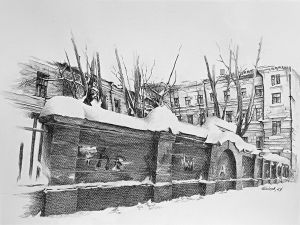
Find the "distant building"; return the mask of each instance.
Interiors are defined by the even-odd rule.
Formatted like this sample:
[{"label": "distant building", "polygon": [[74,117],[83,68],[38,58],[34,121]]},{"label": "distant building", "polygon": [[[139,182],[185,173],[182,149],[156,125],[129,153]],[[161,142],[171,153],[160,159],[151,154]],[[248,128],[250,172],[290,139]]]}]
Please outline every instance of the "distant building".
[{"label": "distant building", "polygon": [[[294,135],[295,137],[297,123],[295,114],[296,108],[296,100],[299,95],[300,81],[300,77],[295,70],[285,66],[268,66],[266,67],[260,67],[254,85],[255,98],[254,101],[254,110],[251,123],[247,131],[243,137],[244,140],[255,145],[258,149],[278,154],[290,158],[291,152],[295,146]],[[166,99],[169,99],[172,110],[180,120],[196,125],[200,125],[204,123],[207,116],[214,116],[213,99],[211,88],[208,80],[204,80],[200,82],[184,82],[175,86],[170,90],[169,95]],[[236,119],[237,103],[235,84],[231,83],[229,92],[226,92],[226,79],[219,78],[216,89],[218,99],[222,110],[226,97],[228,101],[224,119],[230,122],[235,122]],[[249,70],[243,72],[241,82],[241,93],[243,97],[243,109],[247,109],[252,89],[253,70]],[[293,157],[293,165],[296,165],[296,157]]]}]

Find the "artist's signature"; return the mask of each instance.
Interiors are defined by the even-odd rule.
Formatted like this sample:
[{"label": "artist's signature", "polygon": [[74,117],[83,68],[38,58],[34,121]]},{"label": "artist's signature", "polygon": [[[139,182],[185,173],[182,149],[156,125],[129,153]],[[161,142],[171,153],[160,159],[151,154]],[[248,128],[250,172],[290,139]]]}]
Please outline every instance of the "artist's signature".
[{"label": "artist's signature", "polygon": [[283,187],[262,187],[262,190],[276,191],[282,191]]}]

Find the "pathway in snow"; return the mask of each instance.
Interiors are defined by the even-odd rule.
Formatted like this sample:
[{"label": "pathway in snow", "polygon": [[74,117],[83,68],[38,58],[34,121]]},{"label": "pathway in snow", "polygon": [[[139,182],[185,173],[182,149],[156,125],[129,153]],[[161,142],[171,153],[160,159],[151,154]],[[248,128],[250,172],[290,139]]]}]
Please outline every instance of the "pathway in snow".
[{"label": "pathway in snow", "polygon": [[126,207],[110,208],[102,211],[86,212],[80,212],[70,215],[66,215],[46,217],[35,217],[22,219],[13,222],[20,224],[121,224],[179,224],[183,225],[188,224],[236,224],[240,225],[247,224],[270,224],[274,225],[279,224],[285,225],[294,224],[300,224],[299,191],[299,185],[294,183],[286,183],[282,184],[261,186],[256,188],[246,188],[240,191],[229,191],[225,193],[217,193],[214,195],[204,197],[199,195],[190,197],[185,197],[166,202],[158,203],[154,203],[150,202],[132,207]]}]

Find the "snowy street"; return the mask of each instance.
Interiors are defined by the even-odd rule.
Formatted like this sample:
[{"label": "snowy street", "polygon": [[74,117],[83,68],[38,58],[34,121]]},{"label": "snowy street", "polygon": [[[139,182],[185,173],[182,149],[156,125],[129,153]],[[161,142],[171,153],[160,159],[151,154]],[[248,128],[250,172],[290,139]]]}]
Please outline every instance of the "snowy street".
[{"label": "snowy street", "polygon": [[201,196],[197,195],[190,197],[184,197],[167,202],[155,203],[150,202],[131,207],[127,207],[109,208],[103,211],[85,212],[80,212],[70,215],[66,215],[46,217],[32,217],[10,222],[13,224],[84,224],[231,224],[237,224],[241,225],[246,224],[270,224],[274,225],[279,224],[286,225],[299,224],[300,220],[299,195],[299,184],[293,183],[286,183],[282,184],[266,185],[253,188],[245,188],[240,191],[231,190],[225,193],[218,193],[208,196]]}]

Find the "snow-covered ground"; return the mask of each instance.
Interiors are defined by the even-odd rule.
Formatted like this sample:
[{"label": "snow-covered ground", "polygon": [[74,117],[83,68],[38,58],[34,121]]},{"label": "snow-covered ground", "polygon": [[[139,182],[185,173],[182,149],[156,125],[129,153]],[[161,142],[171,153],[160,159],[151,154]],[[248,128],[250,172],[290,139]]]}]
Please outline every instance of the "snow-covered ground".
[{"label": "snow-covered ground", "polygon": [[127,207],[109,208],[102,211],[84,212],[80,212],[70,215],[65,215],[46,217],[35,217],[15,219],[8,224],[111,224],[182,224],[229,224],[231,225],[236,224],[240,225],[247,224],[270,224],[274,225],[278,224],[283,225],[300,224],[299,191],[299,185],[295,183],[283,183],[285,184],[267,185],[254,188],[245,188],[240,191],[236,191],[232,190],[225,193],[218,193],[208,196],[201,196],[197,195],[190,197],[184,197],[170,201],[158,203],[154,203],[150,202],[131,207]]}]

